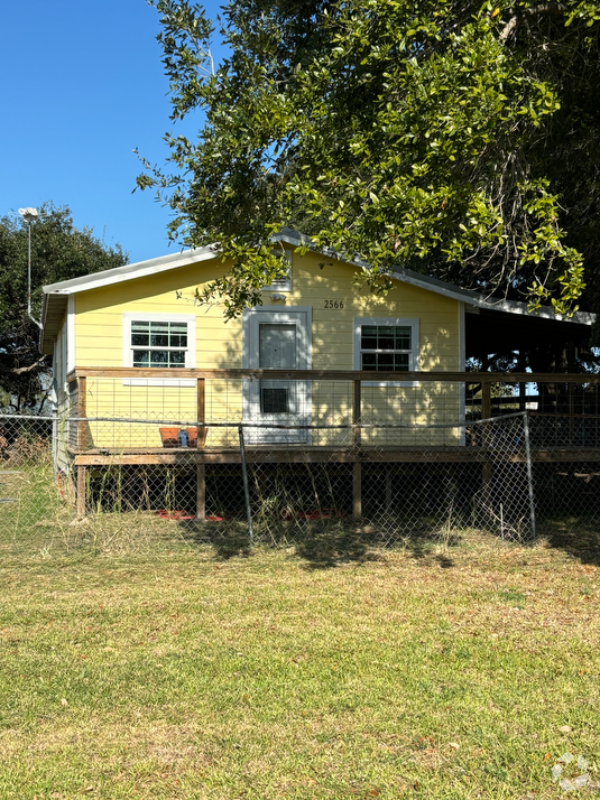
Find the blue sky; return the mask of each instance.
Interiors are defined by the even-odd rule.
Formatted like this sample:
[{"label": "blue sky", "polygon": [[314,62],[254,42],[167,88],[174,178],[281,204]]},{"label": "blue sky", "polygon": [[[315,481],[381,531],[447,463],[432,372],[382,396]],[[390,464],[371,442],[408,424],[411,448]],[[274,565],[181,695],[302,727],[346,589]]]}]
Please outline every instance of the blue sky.
[{"label": "blue sky", "polygon": [[[161,138],[172,126],[169,118],[168,83],[162,71],[160,47],[155,38],[159,28],[157,12],[143,0],[103,0],[100,4],[77,0],[32,0],[4,4],[0,34],[0,69],[3,109],[0,131],[0,217],[23,206],[39,206],[44,200],[71,207],[76,227],[93,227],[95,235],[112,245],[120,243],[133,262],[175,251],[165,235],[169,214],[148,192],[131,194],[141,165],[132,151],[135,147],[153,163],[164,164],[169,152]],[[199,115],[174,128],[190,137],[201,124]],[[205,4],[213,17],[219,9],[215,1]]]}]

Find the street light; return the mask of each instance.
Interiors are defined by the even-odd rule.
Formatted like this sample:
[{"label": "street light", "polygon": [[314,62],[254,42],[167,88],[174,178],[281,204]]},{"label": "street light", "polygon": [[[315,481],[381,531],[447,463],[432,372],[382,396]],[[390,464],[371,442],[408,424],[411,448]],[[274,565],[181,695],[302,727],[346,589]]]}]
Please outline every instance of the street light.
[{"label": "street light", "polygon": [[39,215],[36,208],[29,207],[17,209],[20,215],[28,226],[28,284],[27,288],[28,308],[28,315],[31,320],[35,322],[38,327],[42,329],[42,324],[34,318],[31,312],[31,223],[37,220]]}]

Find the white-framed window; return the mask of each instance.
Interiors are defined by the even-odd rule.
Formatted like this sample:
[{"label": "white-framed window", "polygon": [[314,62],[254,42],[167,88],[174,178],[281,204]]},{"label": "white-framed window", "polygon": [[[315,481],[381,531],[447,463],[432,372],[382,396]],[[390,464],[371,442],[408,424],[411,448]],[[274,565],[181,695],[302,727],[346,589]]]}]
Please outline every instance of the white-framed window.
[{"label": "white-framed window", "polygon": [[[123,314],[123,366],[148,369],[159,368],[195,368],[196,316],[192,315],[145,313],[128,313]],[[127,384],[133,385],[141,380],[146,385],[150,379],[126,379]],[[153,384],[163,385],[172,379],[151,379]]]},{"label": "white-framed window", "polygon": [[284,292],[291,292],[292,288],[292,251],[290,250],[280,251],[282,250],[276,250],[271,254],[286,260],[289,264],[287,272],[287,277],[275,280],[270,284],[263,287],[263,291]]},{"label": "white-framed window", "polygon": [[[418,370],[419,336],[419,320],[400,318],[378,318],[356,317],[354,321],[354,369],[371,372],[412,372]],[[377,381],[374,374],[374,380],[366,382],[366,386],[386,386],[389,382]],[[415,382],[410,381],[399,384],[405,386],[413,386]]]}]

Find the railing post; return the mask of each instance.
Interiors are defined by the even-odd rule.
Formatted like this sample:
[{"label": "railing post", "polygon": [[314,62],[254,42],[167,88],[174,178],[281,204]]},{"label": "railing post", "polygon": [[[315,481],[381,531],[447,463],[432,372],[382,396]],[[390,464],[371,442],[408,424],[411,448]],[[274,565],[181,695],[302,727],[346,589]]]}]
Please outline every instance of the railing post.
[{"label": "railing post", "polygon": [[526,411],[526,394],[527,384],[523,382],[518,383],[519,391],[519,409],[522,413]]},{"label": "railing post", "polygon": [[197,448],[204,448],[206,439],[206,428],[204,427],[205,419],[205,379],[200,377],[197,381],[197,420],[199,424],[197,432]]},{"label": "railing post", "polygon": [[352,395],[352,409],[353,439],[353,443],[356,447],[361,445],[361,430],[360,426],[361,418],[361,380],[353,380]]},{"label": "railing post", "polygon": [[491,418],[492,414],[491,401],[491,383],[485,380],[482,384],[482,419],[487,419]]},{"label": "railing post", "polygon": [[574,385],[570,381],[567,385],[568,387],[568,406],[569,428],[569,445],[573,446],[574,442],[575,424],[575,402]]},{"label": "railing post", "polygon": [[[203,450],[205,446],[206,436],[206,428],[204,427],[205,417],[205,381],[202,377],[197,380],[197,421],[199,424],[197,428],[197,450]],[[206,515],[206,467],[204,462],[200,462],[200,458],[198,456],[196,466],[197,490],[196,519],[204,520]]]},{"label": "railing post", "polygon": [[356,520],[360,519],[362,515],[362,467],[360,459],[360,449],[362,442],[361,429],[360,425],[361,421],[361,381],[354,378],[352,393],[352,434],[353,446],[356,451],[356,460],[353,466],[353,519]]}]

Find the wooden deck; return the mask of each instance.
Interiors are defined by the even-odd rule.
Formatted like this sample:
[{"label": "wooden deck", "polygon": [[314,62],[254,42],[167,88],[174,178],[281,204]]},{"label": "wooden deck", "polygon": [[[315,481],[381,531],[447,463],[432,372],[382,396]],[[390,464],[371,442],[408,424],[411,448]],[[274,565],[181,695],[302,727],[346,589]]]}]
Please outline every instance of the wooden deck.
[{"label": "wooden deck", "polygon": [[[348,447],[270,445],[246,446],[246,460],[250,463],[288,463],[292,464],[325,463],[484,463],[489,460],[490,450],[484,447],[465,445],[441,446],[370,446]],[[159,465],[192,466],[200,464],[241,464],[240,447],[219,447],[198,449],[187,447],[183,448],[125,448],[118,449],[96,448],[68,448],[76,467],[132,465]],[[600,447],[550,447],[531,449],[531,460],[536,463],[594,462],[600,461]],[[526,463],[525,453],[512,455],[506,458],[507,463]]]},{"label": "wooden deck", "polygon": [[[196,380],[196,423],[199,429],[207,429],[211,424],[206,412],[206,381],[218,380],[345,381],[349,383],[348,393],[347,427],[352,430],[352,445],[345,446],[277,444],[245,445],[246,462],[253,464],[352,464],[353,488],[353,517],[361,517],[361,476],[364,468],[379,464],[481,464],[485,473],[491,474],[491,461],[498,457],[492,440],[484,447],[481,441],[441,446],[414,445],[410,446],[367,445],[361,431],[361,386],[373,379],[373,372],[311,370],[307,371],[98,368],[77,368],[67,377],[74,390],[77,423],[68,453],[76,470],[78,513],[83,517],[86,511],[87,471],[91,468],[168,465],[195,471],[197,486],[197,517],[205,518],[206,465],[236,465],[242,462],[240,447],[206,447],[205,436],[199,435],[197,448],[122,447],[118,448],[90,447],[86,432],[86,377],[106,378],[120,381],[124,378],[171,378]],[[569,446],[532,447],[530,453],[533,463],[600,463],[600,447],[576,445],[575,426],[577,419],[600,420],[600,375],[551,373],[498,373],[430,372],[377,373],[377,379],[386,382],[412,382],[419,385],[435,383],[460,385],[462,394],[462,410],[458,411],[463,420],[468,406],[470,414],[485,420],[493,417],[493,408],[500,412],[533,410],[540,414],[550,411],[550,416],[564,416],[570,420],[566,436]],[[506,397],[492,397],[492,386],[513,385],[516,391]],[[524,451],[505,456],[506,463],[527,463]],[[527,394],[527,386],[536,382],[541,391],[537,398]]]}]

